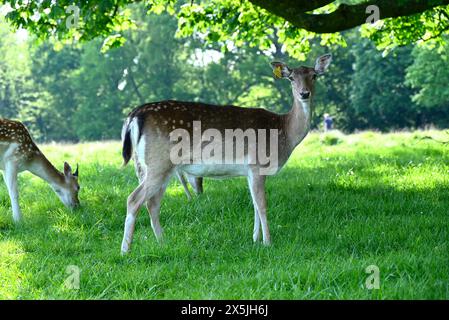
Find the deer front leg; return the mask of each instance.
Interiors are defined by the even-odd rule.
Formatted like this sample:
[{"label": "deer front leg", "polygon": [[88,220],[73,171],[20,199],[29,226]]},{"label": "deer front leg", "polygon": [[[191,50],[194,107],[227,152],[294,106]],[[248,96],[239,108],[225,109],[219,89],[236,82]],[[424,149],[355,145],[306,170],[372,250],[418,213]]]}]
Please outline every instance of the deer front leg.
[{"label": "deer front leg", "polygon": [[262,228],[263,237],[263,241],[264,245],[270,245],[271,242],[269,230],[266,213],[266,206],[265,183],[265,176],[259,175],[256,171],[258,170],[252,170],[248,176],[248,182],[254,206],[255,214],[258,218],[258,220],[255,216],[254,228],[254,240],[257,241],[259,236],[259,222]]},{"label": "deer front leg", "polygon": [[196,177],[195,179],[195,183],[198,195],[199,194],[203,194],[204,192],[203,183],[203,179],[204,181],[203,177]]},{"label": "deer front leg", "polygon": [[188,175],[188,180],[195,191],[196,194],[198,195],[203,194],[203,177],[196,177]]},{"label": "deer front leg", "polygon": [[17,182],[18,178],[18,174],[17,167],[12,161],[5,162],[4,180],[7,187],[11,202],[13,217],[14,222],[18,223],[21,221],[22,217],[21,211],[19,205],[19,198]]},{"label": "deer front leg", "polygon": [[185,177],[183,173],[178,170],[177,169],[176,174],[177,176],[184,189],[186,195],[189,201],[193,200],[192,199],[192,196],[189,189],[187,185],[187,182]]}]

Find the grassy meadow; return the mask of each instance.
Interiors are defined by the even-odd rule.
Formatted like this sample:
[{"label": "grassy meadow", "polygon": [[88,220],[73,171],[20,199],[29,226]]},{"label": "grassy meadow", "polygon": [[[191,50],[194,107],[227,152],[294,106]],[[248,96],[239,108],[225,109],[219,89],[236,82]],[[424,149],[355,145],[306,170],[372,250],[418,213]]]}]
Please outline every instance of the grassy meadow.
[{"label": "grassy meadow", "polygon": [[[173,180],[162,203],[161,223],[165,230],[165,241],[161,246],[155,240],[146,211],[142,210],[138,218],[132,252],[123,258],[120,252],[127,196],[137,185],[132,165],[121,169],[121,147],[119,142],[104,142],[69,145],[52,144],[41,147],[49,158],[61,170],[64,159],[73,165],[80,162],[81,208],[72,212],[64,208],[48,185],[28,173],[20,175],[21,208],[24,214],[24,224],[17,226],[13,225],[9,198],[4,183],[0,183],[0,298],[5,299],[403,299],[449,299],[449,146],[422,137],[431,136],[440,140],[449,140],[443,131],[426,131],[385,134],[366,132],[347,136],[312,134],[298,147],[281,173],[267,181],[268,213],[273,245],[266,247],[252,243],[253,209],[245,179],[205,180],[205,194],[188,202],[179,183]],[[369,275],[365,270],[370,265],[378,266],[380,273],[380,289],[367,290],[365,281]],[[79,290],[65,287],[68,266],[77,266],[81,271]]]}]

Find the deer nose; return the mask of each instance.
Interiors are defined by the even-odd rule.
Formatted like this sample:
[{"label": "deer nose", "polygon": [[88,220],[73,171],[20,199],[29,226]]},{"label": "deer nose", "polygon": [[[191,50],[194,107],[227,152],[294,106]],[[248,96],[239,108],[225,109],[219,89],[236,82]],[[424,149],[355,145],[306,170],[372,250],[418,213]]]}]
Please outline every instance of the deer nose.
[{"label": "deer nose", "polygon": [[310,92],[308,91],[304,91],[300,93],[301,98],[304,99],[309,99],[310,95]]}]

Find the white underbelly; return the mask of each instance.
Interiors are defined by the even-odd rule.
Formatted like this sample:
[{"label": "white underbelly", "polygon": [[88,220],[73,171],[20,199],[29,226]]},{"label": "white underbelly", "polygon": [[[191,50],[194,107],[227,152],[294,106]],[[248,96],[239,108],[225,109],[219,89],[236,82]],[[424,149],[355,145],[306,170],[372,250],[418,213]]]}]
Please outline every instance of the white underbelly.
[{"label": "white underbelly", "polygon": [[234,165],[200,164],[193,164],[191,165],[184,165],[180,167],[181,170],[191,175],[199,177],[225,178],[231,177],[244,176],[248,175],[248,165],[240,165],[236,164]]}]

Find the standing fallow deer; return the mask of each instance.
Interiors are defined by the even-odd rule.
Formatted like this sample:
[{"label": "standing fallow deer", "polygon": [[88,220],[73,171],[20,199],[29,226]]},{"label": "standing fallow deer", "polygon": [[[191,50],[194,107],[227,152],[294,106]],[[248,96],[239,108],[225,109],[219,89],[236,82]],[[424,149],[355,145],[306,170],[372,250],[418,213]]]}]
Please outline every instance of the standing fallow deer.
[{"label": "standing fallow deer", "polygon": [[[325,72],[331,63],[332,58],[330,54],[319,57],[314,68],[307,67],[291,68],[280,62],[271,63],[276,78],[288,79],[291,83],[293,95],[293,106],[287,114],[278,114],[259,108],[244,108],[232,106],[218,106],[199,103],[175,101],[165,101],[152,103],[141,106],[131,112],[125,122],[122,132],[124,165],[133,157],[140,183],[128,198],[124,234],[121,248],[122,254],[127,253],[130,249],[133,237],[136,217],[141,206],[145,203],[150,215],[152,228],[158,241],[162,240],[162,230],[159,220],[161,200],[171,176],[179,171],[198,177],[211,177],[220,178],[240,176],[247,176],[255,213],[253,237],[254,242],[258,241],[262,227],[264,245],[270,245],[270,235],[267,221],[265,188],[266,172],[262,173],[265,165],[259,158],[255,159],[253,150],[263,146],[272,152],[276,152],[277,159],[274,173],[278,172],[287,161],[295,148],[307,135],[311,124],[313,96],[316,78]],[[220,134],[222,140],[217,142],[224,143],[229,142],[227,136],[228,130],[267,132],[275,132],[275,144],[268,138],[260,140],[254,145],[246,144],[243,153],[232,157],[234,161],[217,163],[216,159],[223,159],[223,155],[203,153],[200,161],[195,161],[195,154],[204,149],[207,139],[188,144],[189,150],[180,155],[186,157],[183,161],[173,161],[174,147],[173,133],[181,130],[191,137],[198,133],[198,127],[194,125],[199,122],[204,132],[214,132]],[[228,156],[225,151],[224,158]]]},{"label": "standing fallow deer", "polygon": [[21,212],[19,204],[18,181],[18,173],[26,170],[48,182],[65,206],[72,208],[77,207],[79,203],[78,195],[80,187],[78,183],[78,166],[74,174],[68,163],[64,163],[64,173],[59,172],[50,162],[39,149],[34,142],[25,126],[20,122],[4,119],[0,119],[0,169],[4,171],[4,179],[10,196],[13,214],[13,218],[15,222],[21,222]]}]

